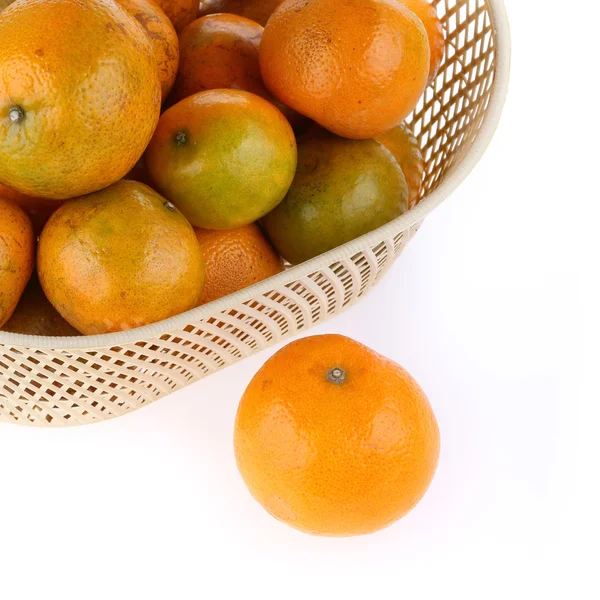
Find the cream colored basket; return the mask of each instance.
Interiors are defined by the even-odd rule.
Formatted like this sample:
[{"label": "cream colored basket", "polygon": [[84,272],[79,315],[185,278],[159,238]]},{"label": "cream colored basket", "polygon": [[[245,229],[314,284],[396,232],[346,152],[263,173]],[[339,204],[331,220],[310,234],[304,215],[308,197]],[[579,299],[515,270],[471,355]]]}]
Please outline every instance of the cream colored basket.
[{"label": "cream colored basket", "polygon": [[501,0],[437,0],[436,5],[445,25],[447,40],[445,61],[435,83],[426,92],[410,120],[428,163],[420,196],[421,202],[406,214],[378,230],[234,295],[154,325],[122,333],[92,337],[70,338],[33,337],[0,332],[0,420],[25,425],[56,426],[85,424],[113,418],[148,404],[241,359],[308,328],[344,310],[366,295],[393,263],[428,214],[455,190],[481,157],[493,135],[503,107],[509,77],[510,41],[506,14]]}]

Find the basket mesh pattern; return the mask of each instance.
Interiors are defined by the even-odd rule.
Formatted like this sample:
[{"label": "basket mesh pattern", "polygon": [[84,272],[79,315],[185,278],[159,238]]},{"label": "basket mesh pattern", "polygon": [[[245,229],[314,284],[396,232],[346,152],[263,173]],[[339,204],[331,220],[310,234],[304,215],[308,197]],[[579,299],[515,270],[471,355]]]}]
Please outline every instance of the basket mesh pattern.
[{"label": "basket mesh pattern", "polygon": [[[112,418],[141,407],[287,337],[292,336],[340,312],[368,293],[398,256],[419,227],[419,223],[367,245],[359,252],[330,264],[314,258],[315,270],[294,280],[278,283],[285,274],[272,279],[272,289],[243,302],[220,303],[212,314],[179,329],[125,344],[96,348],[70,349],[63,347],[48,349],[0,344],[0,421],[45,426],[84,424]],[[450,168],[459,162],[476,137],[488,107],[495,74],[495,39],[489,4],[492,0],[439,0],[435,3],[446,30],[446,56],[438,76],[426,92],[409,120],[425,154],[427,166],[420,194],[422,199],[438,186]]]}]

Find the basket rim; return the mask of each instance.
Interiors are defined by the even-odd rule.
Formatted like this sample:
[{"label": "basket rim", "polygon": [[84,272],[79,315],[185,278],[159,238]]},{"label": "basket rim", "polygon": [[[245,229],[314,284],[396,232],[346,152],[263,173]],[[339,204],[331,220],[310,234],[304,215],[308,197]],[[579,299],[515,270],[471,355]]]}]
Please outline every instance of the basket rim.
[{"label": "basket rim", "polygon": [[421,221],[456,190],[478,163],[492,139],[499,123],[507,95],[510,70],[511,50],[510,30],[504,0],[487,0],[490,9],[495,36],[495,74],[489,104],[482,124],[471,146],[459,162],[451,167],[438,187],[415,207],[389,223],[356,239],[268,279],[218,300],[153,324],[121,332],[90,336],[57,337],[26,335],[0,331],[0,345],[9,346],[16,349],[23,348],[62,350],[93,350],[125,345],[158,338],[163,335],[182,330],[188,325],[195,323],[247,301],[274,288],[284,286],[344,259],[412,227]]}]

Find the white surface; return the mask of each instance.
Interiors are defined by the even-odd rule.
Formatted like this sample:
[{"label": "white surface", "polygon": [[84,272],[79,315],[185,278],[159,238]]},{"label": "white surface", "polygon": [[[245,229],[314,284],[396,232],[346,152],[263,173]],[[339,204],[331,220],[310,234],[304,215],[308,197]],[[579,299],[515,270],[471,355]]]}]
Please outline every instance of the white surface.
[{"label": "white surface", "polygon": [[[599,589],[589,569],[597,567],[595,486],[598,409],[585,386],[598,372],[592,341],[597,340],[590,317],[598,305],[585,287],[598,276],[597,268],[586,271],[583,258],[600,256],[595,247],[584,256],[585,233],[598,217],[597,153],[589,124],[556,122],[580,93],[592,66],[563,56],[586,43],[582,28],[600,18],[595,3],[587,2],[587,17],[548,9],[541,24],[539,3],[506,0],[513,31],[513,77],[504,119],[484,159],[451,200],[436,210],[381,285],[357,307],[311,333],[336,332],[352,336],[404,365],[426,389],[443,433],[441,462],[431,489],[417,508],[397,525],[372,536],[348,539],[312,538],[288,528],[268,516],[248,494],[235,468],[231,434],[237,403],[248,381],[271,352],[249,359],[167,399],[115,421],[69,430],[42,430],[0,425],[0,599],[169,599],[245,597],[279,598],[474,598],[597,597]],[[564,211],[586,210],[565,221]],[[588,167],[596,182],[581,176]]]}]

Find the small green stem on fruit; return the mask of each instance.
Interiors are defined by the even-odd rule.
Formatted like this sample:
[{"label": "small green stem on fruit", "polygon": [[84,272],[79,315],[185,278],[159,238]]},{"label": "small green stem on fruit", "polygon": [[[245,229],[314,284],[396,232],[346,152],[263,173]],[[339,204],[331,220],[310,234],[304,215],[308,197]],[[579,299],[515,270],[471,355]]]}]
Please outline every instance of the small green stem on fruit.
[{"label": "small green stem on fruit", "polygon": [[176,208],[174,204],[173,205],[170,201],[166,201],[164,204],[164,205],[169,211],[174,212],[175,212]]},{"label": "small green stem on fruit", "polygon": [[345,370],[339,367],[335,367],[328,372],[327,377],[330,382],[337,384],[341,384],[345,382],[347,377]]},{"label": "small green stem on fruit", "polygon": [[19,106],[15,106],[10,109],[8,114],[9,118],[12,123],[18,123],[22,122],[25,118],[25,113],[23,109]]},{"label": "small green stem on fruit", "polygon": [[188,137],[186,133],[184,132],[178,132],[175,137],[175,144],[179,146],[184,145],[187,143]]}]

